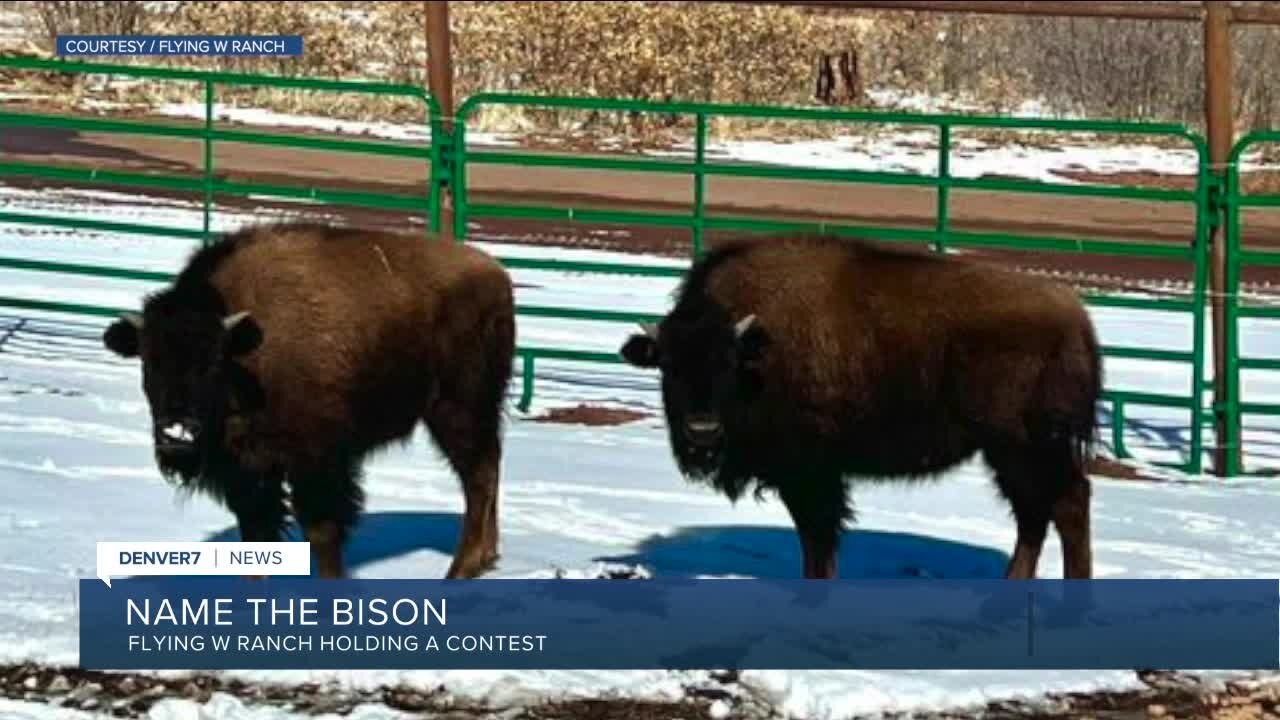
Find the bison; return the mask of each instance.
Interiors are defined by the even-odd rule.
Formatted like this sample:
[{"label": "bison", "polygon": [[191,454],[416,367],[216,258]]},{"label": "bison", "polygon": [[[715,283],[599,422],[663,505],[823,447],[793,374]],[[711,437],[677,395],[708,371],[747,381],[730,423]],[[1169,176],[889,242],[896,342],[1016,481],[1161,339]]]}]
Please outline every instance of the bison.
[{"label": "bison", "polygon": [[970,260],[828,236],[800,235],[725,243],[694,264],[681,283],[669,314],[626,340],[619,352],[633,366],[659,369],[668,440],[677,466],[685,478],[708,482],[734,502],[748,489],[776,492],[791,516],[802,544],[805,578],[835,578],[840,534],[853,515],[849,499],[850,479],[927,479],[981,452],[1016,520],[1017,542],[1005,576],[1032,579],[1051,519],[1061,538],[1067,578],[1091,577],[1090,488],[1084,466],[1094,438],[1102,369],[1094,328],[1078,296],[1067,286]]},{"label": "bison", "polygon": [[263,225],[235,232],[193,254],[171,285],[147,297],[140,314],[126,314],[104,330],[104,346],[124,358],[140,358],[143,390],[150,409],[157,468],[184,489],[206,493],[234,512],[244,541],[279,541],[288,514],[303,527],[321,577],[345,576],[342,548],[364,505],[359,473],[369,454],[394,442],[407,442],[421,420],[462,483],[466,511],[448,577],[476,577],[492,566],[498,555],[497,511],[504,403],[514,360],[514,302],[510,277],[495,259],[463,244],[390,233],[297,224]]}]

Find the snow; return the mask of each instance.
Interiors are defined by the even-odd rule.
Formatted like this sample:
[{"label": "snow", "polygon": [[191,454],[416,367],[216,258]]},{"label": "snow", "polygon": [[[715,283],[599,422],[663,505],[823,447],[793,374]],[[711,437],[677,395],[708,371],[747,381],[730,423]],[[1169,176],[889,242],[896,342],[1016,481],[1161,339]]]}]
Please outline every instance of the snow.
[{"label": "snow", "polygon": [[[939,93],[904,92],[897,88],[871,88],[865,92],[875,107],[926,114],[985,114],[989,108],[978,102],[960,97]],[[1051,113],[1048,109],[1048,103],[1042,99],[1028,99],[1020,102],[1016,107],[1003,109],[1000,114],[1008,117],[1029,118],[1060,117],[1066,119],[1077,119],[1076,115],[1069,113]]]},{"label": "snow", "polygon": [[[312,129],[344,134],[361,135],[387,139],[407,141],[431,142],[431,131],[425,120],[420,124],[340,120],[329,117],[278,112],[262,108],[238,107],[214,103],[214,121],[230,121],[248,125],[269,126],[279,128]],[[206,105],[200,102],[162,104],[156,111],[159,115],[203,120],[206,115]],[[515,141],[491,133],[467,132],[468,141],[480,145],[516,145]]]},{"label": "snow", "polygon": [[[950,171],[955,178],[975,178],[993,174],[1037,181],[1076,184],[1064,171],[1087,171],[1096,173],[1147,172],[1177,174],[1195,174],[1197,157],[1191,146],[1168,148],[1141,142],[1098,144],[1091,134],[1076,134],[1052,144],[1008,141],[1000,143],[965,136],[962,128],[955,131]],[[899,129],[873,134],[843,134],[820,140],[708,140],[706,151],[707,159],[839,170],[885,171],[929,175],[937,173],[937,131],[933,129]],[[432,134],[426,124],[351,121],[311,115],[284,113],[265,109],[215,104],[215,119],[252,125],[315,130],[404,141],[429,142]],[[165,116],[202,119],[206,116],[203,102],[163,104],[155,112]],[[467,130],[469,145],[516,147],[519,141],[504,134]],[[691,157],[694,145],[691,139],[668,150],[650,150],[647,154],[663,157]],[[935,111],[939,106],[906,96],[898,99],[912,111]],[[1040,106],[1033,102],[1018,109],[1017,117],[1035,117]],[[1255,153],[1248,153],[1240,166],[1247,171],[1262,167],[1254,162]]]},{"label": "snow", "polygon": [[[298,716],[280,708],[246,706],[239,698],[219,693],[213,695],[208,702],[202,705],[189,700],[166,699],[155,703],[144,717],[148,720],[282,720]],[[0,716],[10,720],[92,720],[103,715],[73,709],[0,699]],[[414,716],[379,705],[363,705],[355,708],[348,714],[339,715],[331,713],[307,715],[315,720],[397,720]]]},{"label": "snow", "polygon": [[[209,499],[177,496],[154,469],[147,411],[136,364],[112,357],[101,345],[102,320],[0,310],[0,497],[0,661],[74,664],[78,654],[76,579],[93,576],[96,540],[215,540],[235,537],[233,518]],[[493,577],[584,577],[609,564],[640,565],[651,575],[795,577],[800,569],[799,547],[786,512],[775,500],[730,502],[677,476],[668,451],[654,375],[621,366],[539,361],[533,417],[552,407],[590,402],[642,410],[647,418],[614,428],[537,423],[513,409],[507,436],[501,505],[502,557]],[[1274,480],[1187,478],[1181,483],[1135,483],[1098,478],[1095,485],[1094,550],[1098,577],[1187,578],[1257,578],[1280,573],[1280,486]],[[1015,529],[984,468],[975,460],[925,484],[861,483],[854,491],[859,521],[844,543],[839,565],[845,577],[996,577],[1003,571]],[[744,672],[740,689],[793,717],[842,718],[862,713],[955,706],[1047,692],[1136,686],[1134,673],[1009,671],[975,672]],[[381,453],[367,467],[368,506],[346,554],[356,577],[440,577],[449,565],[463,502],[453,473],[420,433],[413,444]],[[445,688],[450,696],[505,708],[544,699],[611,696],[674,699],[708,676],[695,672],[489,671],[297,672],[235,672],[228,675],[272,682],[331,682],[364,689],[386,684]],[[192,247],[192,242],[32,226],[0,225],[0,255],[175,271]],[[662,312],[677,279],[514,270],[520,304]],[[0,203],[8,209],[195,228],[201,223],[197,205],[102,192],[0,189]],[[5,294],[133,307],[154,284],[0,270]],[[1104,343],[1184,348],[1191,342],[1188,317],[1099,307],[1092,312]],[[634,328],[627,324],[521,318],[519,343],[613,352]],[[1145,459],[1179,460],[1187,445],[1185,413],[1133,407],[1128,442]],[[1181,392],[1191,380],[1182,366],[1109,358],[1105,369],[1112,385],[1147,392]],[[150,718],[291,718],[284,709],[247,706],[226,695],[202,705],[174,699],[155,706]],[[490,236],[479,244],[498,256],[682,265],[678,261],[613,253],[512,246]],[[1251,466],[1280,466],[1280,429],[1256,423],[1248,435]],[[1242,346],[1252,353],[1280,356],[1280,335],[1269,322],[1246,325]],[[4,700],[0,716],[79,720],[85,713]],[[1250,399],[1280,401],[1280,374],[1263,372],[1245,383]],[[228,229],[269,215],[218,208],[215,228]],[[1041,562],[1042,577],[1061,576],[1060,546],[1051,534]],[[397,715],[383,706],[369,706],[356,713],[371,720]]]},{"label": "snow", "polygon": [[[197,540],[232,538],[232,518],[204,498],[178,500],[153,470],[135,367],[98,354],[89,326],[64,327],[72,358],[55,362],[30,355],[26,344],[0,354],[0,433],[0,485],[11,502],[0,514],[0,531],[8,566],[0,579],[0,659],[71,663],[76,657],[75,579],[91,574],[96,539]],[[540,577],[560,567],[574,572],[601,563],[640,563],[657,575],[792,576],[799,566],[798,550],[784,510],[775,501],[730,503],[677,477],[671,468],[660,425],[655,419],[612,429],[547,426],[516,418],[509,431],[502,503],[503,556],[495,577]],[[1255,577],[1273,574],[1280,565],[1280,523],[1271,512],[1277,489],[1266,481],[1191,485],[1140,485],[1099,479],[1094,523],[1098,574],[1103,577]],[[870,485],[856,489],[860,521],[841,555],[842,574],[855,577],[999,575],[1014,531],[984,471],[970,464],[933,486]],[[797,717],[839,717],[880,710],[953,705],[1046,691],[1129,686],[1136,682],[1129,673],[1061,672],[849,672],[744,672],[744,685]],[[421,437],[410,447],[375,459],[368,474],[369,507],[348,552],[358,577],[437,577],[445,571],[456,534],[461,500],[453,476]],[[592,697],[607,693],[673,699],[700,673],[622,672],[293,672],[235,674],[277,682],[327,681],[365,689],[382,683],[429,687],[443,684],[452,696],[503,707],[549,697]],[[1050,538],[1042,568],[1046,577],[1061,573],[1056,539]]]},{"label": "snow", "polygon": [[24,13],[16,9],[5,8],[0,10],[0,43],[8,44],[27,39],[30,25]]},{"label": "snow", "polygon": [[[1040,143],[1007,141],[996,142],[958,135],[964,131],[958,129],[952,143],[950,174],[953,178],[974,179],[992,175],[1056,184],[1083,184],[1064,173],[1147,173],[1195,175],[1198,157],[1192,147],[1164,147],[1143,143],[1096,144],[1078,140],[1059,140],[1050,146]],[[706,156],[709,161],[725,161],[836,170],[893,172],[917,175],[935,175],[938,170],[937,131],[916,129],[868,135],[844,134],[829,139],[784,141],[770,140],[720,140],[707,144]],[[692,158],[693,143],[684,143],[671,150],[648,151],[653,156]],[[1252,152],[1240,163],[1245,172],[1264,167],[1254,161]]]}]

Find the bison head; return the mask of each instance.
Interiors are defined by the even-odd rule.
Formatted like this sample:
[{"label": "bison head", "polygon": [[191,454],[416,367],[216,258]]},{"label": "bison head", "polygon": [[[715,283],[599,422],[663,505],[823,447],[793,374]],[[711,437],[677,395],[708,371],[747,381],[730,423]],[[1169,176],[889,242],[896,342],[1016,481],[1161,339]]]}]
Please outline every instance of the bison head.
[{"label": "bison head", "polygon": [[644,333],[632,335],[620,349],[622,357],[633,366],[660,369],[664,407],[673,450],[680,467],[687,473],[705,475],[715,472],[724,460],[727,429],[732,427],[733,418],[758,392],[761,379],[759,373],[763,351],[768,343],[766,334],[754,315],[734,319],[722,310],[715,308],[692,318],[669,315],[660,325],[644,324]]},{"label": "bison head", "polygon": [[221,436],[220,430],[232,395],[247,373],[232,360],[256,349],[263,339],[261,328],[246,311],[228,315],[206,304],[182,303],[172,296],[162,295],[150,301],[142,314],[128,313],[107,328],[102,339],[106,347],[123,358],[141,358],[143,389],[151,409],[156,462],[163,474],[189,482],[203,471]]}]

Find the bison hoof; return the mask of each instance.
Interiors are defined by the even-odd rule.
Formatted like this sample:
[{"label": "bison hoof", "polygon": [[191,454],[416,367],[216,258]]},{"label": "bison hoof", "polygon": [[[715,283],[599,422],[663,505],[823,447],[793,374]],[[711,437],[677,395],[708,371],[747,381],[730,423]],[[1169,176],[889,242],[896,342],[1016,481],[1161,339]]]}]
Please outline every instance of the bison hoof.
[{"label": "bison hoof", "polygon": [[455,558],[444,578],[446,579],[468,579],[480,577],[492,569],[496,564],[498,557],[496,552],[480,558],[471,558],[466,560]]}]

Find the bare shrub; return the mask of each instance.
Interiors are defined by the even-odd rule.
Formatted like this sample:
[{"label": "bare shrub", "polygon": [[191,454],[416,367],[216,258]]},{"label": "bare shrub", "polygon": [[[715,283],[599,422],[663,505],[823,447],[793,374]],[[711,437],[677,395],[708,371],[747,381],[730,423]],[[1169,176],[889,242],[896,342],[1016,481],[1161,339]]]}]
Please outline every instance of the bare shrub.
[{"label": "bare shrub", "polygon": [[24,4],[44,34],[51,48],[60,34],[136,34],[145,31],[148,15],[147,3],[137,0],[95,0],[67,1],[42,0]]}]

